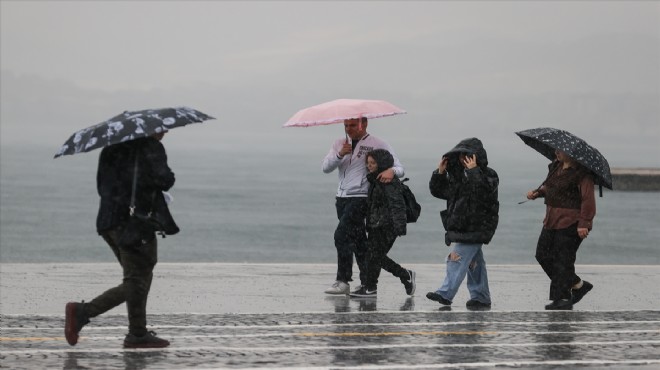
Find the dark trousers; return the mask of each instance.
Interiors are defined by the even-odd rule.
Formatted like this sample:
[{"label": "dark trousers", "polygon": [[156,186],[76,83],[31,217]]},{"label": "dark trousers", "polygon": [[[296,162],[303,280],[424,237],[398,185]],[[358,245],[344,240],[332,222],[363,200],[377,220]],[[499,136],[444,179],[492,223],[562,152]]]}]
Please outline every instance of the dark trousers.
[{"label": "dark trousers", "polygon": [[536,255],[536,259],[551,280],[549,299],[554,301],[560,299],[571,299],[572,295],[571,290],[572,286],[582,280],[575,274],[575,266],[576,254],[582,240],[577,233],[577,224],[564,229],[542,229],[537,246]]},{"label": "dark trousers", "polygon": [[347,282],[352,281],[353,254],[355,256],[360,272],[360,281],[366,280],[366,242],[367,238],[366,234],[365,223],[367,207],[367,197],[356,197],[348,198],[336,197],[336,211],[339,222],[334,235],[335,246],[337,251],[337,259],[338,263],[336,280]]},{"label": "dark trousers", "polygon": [[389,228],[378,228],[369,230],[367,244],[367,268],[366,281],[362,280],[362,282],[367,288],[372,290],[377,288],[378,280],[380,274],[381,268],[395,276],[401,278],[406,276],[406,270],[397,263],[388,257],[387,254],[392,247],[397,237]]},{"label": "dark trousers", "polygon": [[153,276],[153,270],[157,262],[157,239],[155,238],[147,244],[133,248],[120,248],[117,244],[118,234],[115,229],[101,234],[110,247],[118,260],[123,270],[123,283],[106,291],[83,306],[89,317],[98,316],[125,302],[127,307],[129,324],[129,333],[141,337],[147,333],[146,324],[146,311],[147,299]]}]

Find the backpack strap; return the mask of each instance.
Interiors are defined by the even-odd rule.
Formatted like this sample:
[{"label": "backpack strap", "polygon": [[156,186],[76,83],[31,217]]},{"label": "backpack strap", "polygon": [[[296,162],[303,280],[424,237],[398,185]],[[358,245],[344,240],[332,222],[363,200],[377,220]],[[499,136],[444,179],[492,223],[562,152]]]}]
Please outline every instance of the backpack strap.
[{"label": "backpack strap", "polygon": [[132,185],[131,196],[131,197],[129,209],[129,216],[133,216],[135,212],[135,207],[136,190],[137,186],[138,166],[138,154],[136,150],[135,156]]}]

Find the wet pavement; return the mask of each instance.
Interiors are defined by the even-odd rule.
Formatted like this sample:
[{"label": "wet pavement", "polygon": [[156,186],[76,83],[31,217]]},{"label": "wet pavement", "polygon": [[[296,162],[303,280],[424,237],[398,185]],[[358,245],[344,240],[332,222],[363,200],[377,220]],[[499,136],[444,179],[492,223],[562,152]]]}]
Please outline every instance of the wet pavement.
[{"label": "wet pavement", "polygon": [[468,311],[464,305],[467,295],[463,286],[451,309],[445,309],[423,297],[443,276],[437,265],[411,265],[418,273],[418,290],[414,297],[406,297],[397,279],[383,276],[378,298],[354,299],[343,296],[327,296],[321,293],[328,283],[330,265],[163,264],[158,266],[149,307],[149,328],[173,343],[169,348],[154,350],[123,350],[121,343],[126,332],[126,318],[123,305],[98,318],[82,330],[79,344],[71,348],[63,338],[63,307],[68,300],[90,299],[117,280],[114,264],[56,265],[26,265],[2,264],[0,284],[0,367],[15,369],[61,368],[66,369],[280,368],[384,368],[401,369],[424,368],[613,368],[660,369],[660,311],[654,308],[660,302],[658,289],[660,266],[578,266],[584,277],[596,286],[572,311],[544,311],[547,283],[535,266],[490,266],[489,273],[494,302],[491,311]]}]

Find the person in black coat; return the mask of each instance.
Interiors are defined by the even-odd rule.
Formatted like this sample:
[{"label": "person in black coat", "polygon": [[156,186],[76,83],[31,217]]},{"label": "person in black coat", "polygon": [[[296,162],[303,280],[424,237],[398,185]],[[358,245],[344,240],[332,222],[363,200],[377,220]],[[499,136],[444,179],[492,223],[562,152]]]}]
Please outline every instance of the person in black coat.
[{"label": "person in black coat", "polygon": [[404,268],[391,259],[387,255],[397,237],[406,234],[406,208],[400,180],[395,177],[387,184],[376,179],[381,172],[393,166],[394,162],[392,154],[384,149],[377,149],[367,153],[366,160],[368,173],[367,178],[370,184],[368,192],[366,226],[368,234],[366,264],[367,269],[366,280],[361,282],[361,287],[349,295],[353,297],[375,297],[377,293],[377,286],[381,268],[391,273],[400,279],[408,295],[413,296],[415,289],[415,272]]},{"label": "person in black coat", "polygon": [[153,270],[157,262],[157,242],[154,229],[149,229],[136,241],[131,244],[126,244],[125,237],[133,220],[129,210],[133,193],[134,197],[135,214],[150,215],[158,220],[159,230],[162,234],[176,234],[179,230],[170,213],[163,195],[163,191],[169,190],[175,182],[175,177],[168,165],[165,149],[160,141],[165,133],[129,141],[105,147],[100,154],[97,176],[97,189],[100,196],[100,204],[96,223],[98,232],[109,245],[123,269],[123,283],[106,291],[88,303],[68,302],[65,308],[65,337],[70,345],[75,345],[78,340],[78,333],[89,320],[125,302],[128,310],[129,331],[124,341],[124,348],[157,348],[169,346],[169,342],[148,331],[146,327],[146,305],[153,275]]},{"label": "person in black coat", "polygon": [[482,245],[490,242],[497,228],[499,207],[498,196],[498,174],[488,166],[487,154],[480,140],[476,138],[470,138],[461,141],[458,145],[444,155],[437,169],[433,171],[429,185],[430,191],[433,196],[447,201],[447,208],[440,213],[445,232],[445,244],[452,247],[446,260],[447,270],[443,285],[435,291],[427,294],[428,298],[447,306],[451,305],[453,299],[466,275],[468,279],[467,285],[471,298],[466,304],[468,308],[488,308],[491,304],[485,261],[483,257]]}]

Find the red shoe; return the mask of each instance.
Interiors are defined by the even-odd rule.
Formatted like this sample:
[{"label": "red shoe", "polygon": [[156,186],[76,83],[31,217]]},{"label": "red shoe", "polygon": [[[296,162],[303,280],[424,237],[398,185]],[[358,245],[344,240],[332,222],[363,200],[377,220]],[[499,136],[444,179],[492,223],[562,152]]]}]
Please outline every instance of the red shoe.
[{"label": "red shoe", "polygon": [[79,337],[78,333],[86,324],[90,322],[83,308],[83,303],[70,302],[65,305],[65,337],[68,343],[73,346],[77,344]]}]

